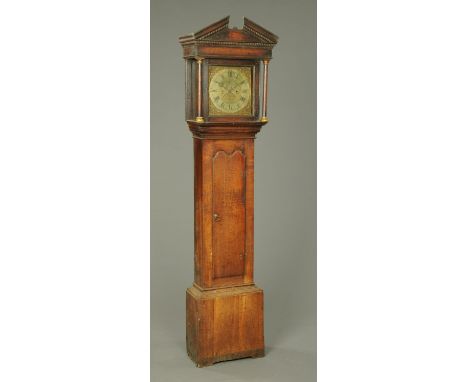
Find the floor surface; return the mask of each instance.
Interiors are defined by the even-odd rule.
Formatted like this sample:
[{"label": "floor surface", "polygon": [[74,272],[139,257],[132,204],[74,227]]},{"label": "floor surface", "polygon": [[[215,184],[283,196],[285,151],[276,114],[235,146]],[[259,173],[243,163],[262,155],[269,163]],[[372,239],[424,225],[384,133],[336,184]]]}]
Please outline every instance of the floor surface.
[{"label": "floor surface", "polygon": [[152,382],[243,382],[247,381],[252,382],[312,382],[316,381],[316,355],[311,349],[315,339],[315,331],[312,325],[298,324],[282,332],[278,335],[272,332],[270,337],[266,332],[266,357],[253,359],[249,358],[233,361],[221,362],[209,367],[199,368],[188,358],[185,348],[185,331],[173,331],[173,325],[169,328],[157,327],[153,333],[152,350]]}]

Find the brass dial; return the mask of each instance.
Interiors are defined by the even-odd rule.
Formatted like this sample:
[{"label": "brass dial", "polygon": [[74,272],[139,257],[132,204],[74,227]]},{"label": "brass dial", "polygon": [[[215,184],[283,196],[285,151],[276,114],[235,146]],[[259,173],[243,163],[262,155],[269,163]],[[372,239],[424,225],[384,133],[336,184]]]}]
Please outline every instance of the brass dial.
[{"label": "brass dial", "polygon": [[210,97],[209,112],[210,115],[252,115],[251,96],[251,67],[230,67],[212,66],[210,71],[209,80],[209,99]]}]

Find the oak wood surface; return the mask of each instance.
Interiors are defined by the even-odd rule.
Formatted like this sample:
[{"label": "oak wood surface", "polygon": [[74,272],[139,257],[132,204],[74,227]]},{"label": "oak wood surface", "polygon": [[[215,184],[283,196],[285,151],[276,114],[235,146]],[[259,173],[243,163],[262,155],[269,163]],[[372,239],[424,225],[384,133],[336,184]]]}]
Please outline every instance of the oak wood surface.
[{"label": "oak wood surface", "polygon": [[186,295],[187,313],[186,329],[187,337],[186,343],[188,355],[193,359],[198,366],[207,366],[220,361],[249,357],[260,357],[264,355],[263,318],[263,290],[254,286],[248,287],[237,287],[211,291],[202,291],[195,287],[189,288]]},{"label": "oak wood surface", "polygon": [[[194,167],[194,284],[186,293],[186,341],[188,356],[199,366],[207,366],[221,361],[247,357],[260,357],[264,355],[263,312],[263,290],[254,285],[254,139],[267,120],[260,120],[260,65],[262,60],[271,58],[271,50],[278,41],[275,35],[248,19],[244,19],[244,26],[241,30],[228,28],[229,16],[196,32],[179,38],[186,63],[186,120],[193,137]],[[231,66],[247,66],[252,68],[251,97],[253,114],[245,116],[237,115],[210,116],[208,104],[208,77],[210,65]],[[198,68],[201,68],[201,89],[198,93]],[[198,108],[199,100],[201,105],[200,116]]]},{"label": "oak wood surface", "polygon": [[195,228],[195,282],[202,288],[206,289],[214,287],[248,285],[253,283],[253,258],[254,244],[253,240],[254,208],[254,139],[200,139],[194,138],[194,142]]}]

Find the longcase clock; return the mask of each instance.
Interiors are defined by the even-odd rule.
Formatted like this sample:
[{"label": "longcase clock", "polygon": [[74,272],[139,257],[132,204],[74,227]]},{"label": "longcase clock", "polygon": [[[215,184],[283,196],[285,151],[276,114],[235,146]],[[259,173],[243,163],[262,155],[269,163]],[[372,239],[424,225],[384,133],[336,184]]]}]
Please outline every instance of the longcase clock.
[{"label": "longcase clock", "polygon": [[186,120],[193,135],[194,159],[195,232],[194,283],[186,292],[186,342],[188,355],[199,366],[206,366],[221,361],[249,357],[260,357],[264,355],[263,312],[263,290],[255,285],[253,275],[254,251],[254,140],[256,135],[267,122],[268,67],[272,50],[278,41],[278,37],[245,17],[243,29],[229,28],[229,16],[197,32],[179,38],[186,63]]}]

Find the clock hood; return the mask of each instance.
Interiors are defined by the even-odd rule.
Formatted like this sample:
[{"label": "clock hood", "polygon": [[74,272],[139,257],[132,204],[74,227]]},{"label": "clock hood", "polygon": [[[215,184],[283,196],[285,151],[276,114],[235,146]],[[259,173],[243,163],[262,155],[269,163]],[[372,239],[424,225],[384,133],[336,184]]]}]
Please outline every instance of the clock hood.
[{"label": "clock hood", "polygon": [[233,28],[229,28],[229,16],[224,18],[196,32],[178,38],[184,50],[184,58],[207,57],[225,57],[229,50],[229,57],[236,58],[262,59],[271,58],[271,54],[273,47],[278,43],[278,37],[264,28],[250,20],[244,17],[244,24],[242,29]]}]

